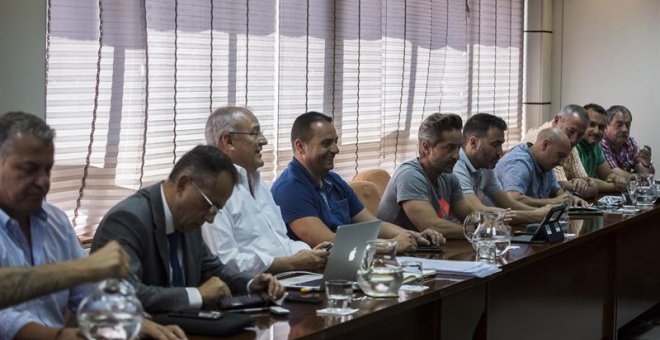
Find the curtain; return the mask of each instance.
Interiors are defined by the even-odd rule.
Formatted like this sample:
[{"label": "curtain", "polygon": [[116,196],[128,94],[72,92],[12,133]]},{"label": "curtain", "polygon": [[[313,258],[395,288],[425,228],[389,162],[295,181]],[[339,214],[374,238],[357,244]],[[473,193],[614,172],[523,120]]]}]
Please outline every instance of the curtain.
[{"label": "curtain", "polygon": [[460,114],[464,119],[477,112],[494,113],[508,122],[507,141],[515,144],[520,140],[522,81],[523,0],[206,0],[49,0],[47,8],[47,122],[57,130],[55,163],[49,201],[65,211],[83,240],[90,238],[103,215],[112,205],[145,185],[164,179],[177,159],[196,144],[204,143],[203,129],[208,115],[217,107],[228,105],[248,106],[257,116],[269,142],[263,151],[265,165],[260,172],[270,184],[292,158],[289,134],[294,118],[310,109],[332,116],[340,138],[340,153],[335,159],[335,170],[347,180],[362,169],[382,168],[392,172],[402,162],[416,156],[418,126],[427,114],[439,111]]}]

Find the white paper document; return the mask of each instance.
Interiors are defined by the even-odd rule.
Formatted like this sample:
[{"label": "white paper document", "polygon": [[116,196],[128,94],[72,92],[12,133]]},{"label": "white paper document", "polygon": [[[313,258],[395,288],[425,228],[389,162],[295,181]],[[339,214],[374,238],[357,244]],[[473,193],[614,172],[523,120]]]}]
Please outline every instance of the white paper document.
[{"label": "white paper document", "polygon": [[440,274],[459,275],[479,277],[485,277],[497,272],[501,271],[501,269],[495,265],[481,262],[469,261],[439,260],[418,258],[414,257],[400,256],[396,258],[401,262],[408,261],[421,261],[424,270],[434,270]]}]

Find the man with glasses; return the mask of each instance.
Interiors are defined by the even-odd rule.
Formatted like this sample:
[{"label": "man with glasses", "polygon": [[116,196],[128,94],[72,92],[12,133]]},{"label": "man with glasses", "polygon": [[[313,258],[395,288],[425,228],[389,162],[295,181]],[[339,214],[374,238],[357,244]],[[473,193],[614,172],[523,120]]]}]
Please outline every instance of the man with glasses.
[{"label": "man with glasses", "polygon": [[138,297],[148,312],[163,312],[183,308],[215,307],[220,298],[230,296],[232,292],[251,292],[265,290],[274,298],[279,298],[284,292],[279,282],[269,274],[262,274],[255,277],[224,265],[217,256],[213,255],[203,241],[200,227],[205,222],[211,222],[230,196],[237,178],[236,170],[227,156],[213,146],[197,146],[186,154],[176,163],[167,180],[142,189],[118,204],[109,211],[101,222],[94,238],[92,252],[111,240],[117,240],[131,257],[132,282],[136,287]]},{"label": "man with glasses", "polygon": [[212,252],[217,254],[226,265],[231,265],[241,271],[255,274],[263,272],[276,273],[298,270],[319,271],[324,267],[328,253],[325,248],[329,243],[322,243],[313,250],[304,242],[291,240],[287,235],[287,231],[279,207],[274,201],[269,189],[257,170],[264,165],[261,153],[263,146],[269,143],[262,133],[258,119],[250,110],[240,107],[223,107],[214,111],[207,121],[206,128],[206,140],[209,145],[214,145],[227,154],[232,161],[238,173],[238,179],[233,192],[221,212],[217,214],[213,222],[205,224],[202,228],[204,239]]}]

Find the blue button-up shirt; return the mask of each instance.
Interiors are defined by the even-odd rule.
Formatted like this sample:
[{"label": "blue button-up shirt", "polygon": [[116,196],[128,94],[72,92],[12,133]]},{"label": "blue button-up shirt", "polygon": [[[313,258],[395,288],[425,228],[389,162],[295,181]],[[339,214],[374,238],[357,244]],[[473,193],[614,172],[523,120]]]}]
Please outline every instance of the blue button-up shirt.
[{"label": "blue button-up shirt", "polygon": [[[39,210],[30,216],[31,246],[23,233],[18,222],[0,208],[0,267],[21,267],[41,265],[76,259],[86,256],[66,215],[56,207],[44,202]],[[47,295],[7,308],[0,310],[0,339],[12,339],[16,333],[28,323],[32,322],[51,327],[64,327],[64,312],[68,306],[74,313],[80,301],[94,289],[94,285],[81,285],[76,287]]]},{"label": "blue button-up shirt", "polygon": [[337,174],[333,172],[329,172],[322,181],[322,184],[315,180],[297,159],[293,158],[281,175],[273,184],[271,190],[275,202],[280,206],[283,219],[289,229],[288,235],[295,240],[299,239],[289,228],[289,223],[300,218],[309,217],[318,217],[331,230],[335,232],[338,226],[351,223],[352,218],[365,208],[350,186]]},{"label": "blue button-up shirt", "polygon": [[513,148],[505,154],[503,158],[499,160],[495,168],[495,171],[505,191],[514,191],[533,198],[547,198],[554,197],[560,188],[553,171],[543,171],[539,164],[533,158],[529,145],[525,143],[521,143]]}]

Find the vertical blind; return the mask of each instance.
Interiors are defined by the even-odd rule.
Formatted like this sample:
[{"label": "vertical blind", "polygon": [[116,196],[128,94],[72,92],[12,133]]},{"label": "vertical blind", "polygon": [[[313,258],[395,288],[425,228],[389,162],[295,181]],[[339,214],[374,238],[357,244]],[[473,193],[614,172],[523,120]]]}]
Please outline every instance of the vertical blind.
[{"label": "vertical blind", "polygon": [[261,170],[266,182],[271,182],[292,158],[289,130],[296,116],[311,109],[333,116],[340,139],[340,153],[336,158],[335,170],[347,180],[362,169],[382,168],[391,172],[402,162],[416,155],[417,128],[426,115],[437,111],[457,113],[466,118],[477,112],[493,113],[507,120],[509,144],[520,140],[522,79],[522,0],[226,0],[49,0],[47,8],[47,122],[57,130],[56,157],[49,200],[67,213],[82,239],[90,237],[102,217],[111,206],[141,187],[165,178],[176,160],[195,145],[204,143],[203,130],[206,119],[214,108],[226,105],[248,106],[257,114],[269,143],[263,150],[265,165]]}]

